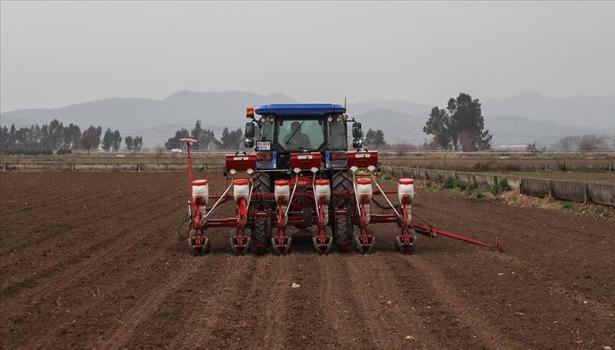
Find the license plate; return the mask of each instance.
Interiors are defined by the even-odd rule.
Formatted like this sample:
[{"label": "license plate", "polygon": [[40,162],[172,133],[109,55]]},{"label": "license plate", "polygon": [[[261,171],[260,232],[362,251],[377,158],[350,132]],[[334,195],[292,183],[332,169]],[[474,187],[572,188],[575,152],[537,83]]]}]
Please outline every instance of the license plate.
[{"label": "license plate", "polygon": [[257,141],[256,144],[256,150],[259,151],[267,151],[271,150],[271,142],[269,141]]},{"label": "license plate", "polygon": [[361,158],[369,158],[372,156],[368,153],[357,153],[355,157],[358,159]]}]

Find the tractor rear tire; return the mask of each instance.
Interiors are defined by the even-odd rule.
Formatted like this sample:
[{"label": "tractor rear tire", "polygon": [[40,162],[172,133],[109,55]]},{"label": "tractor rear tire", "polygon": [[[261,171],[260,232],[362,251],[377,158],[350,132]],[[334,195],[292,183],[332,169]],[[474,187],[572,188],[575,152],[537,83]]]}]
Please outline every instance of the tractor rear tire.
[{"label": "tractor rear tire", "polygon": [[[272,211],[269,203],[258,200],[253,200],[250,205],[252,210],[267,210],[267,217],[263,218],[261,217],[255,218],[253,227],[251,227],[251,243],[254,253],[258,254],[258,255],[266,253],[271,239],[272,227]],[[268,193],[272,192],[271,185],[271,178],[269,174],[262,172],[260,172],[255,174],[253,185],[253,192],[259,192]]]},{"label": "tractor rear tire", "polygon": [[254,177],[253,184],[253,191],[256,192],[272,192],[271,182],[271,178],[269,174],[264,172],[257,172]]},{"label": "tractor rear tire", "polygon": [[[332,228],[335,241],[338,251],[346,252],[352,244],[354,237],[352,219],[355,208],[354,204],[355,202],[353,197],[333,196],[333,216]],[[348,171],[339,171],[332,174],[332,191],[334,192],[347,191],[353,194],[354,190],[352,179],[352,174]],[[346,208],[346,214],[335,215],[335,208]]]},{"label": "tractor rear tire", "polygon": [[269,209],[267,218],[255,218],[254,222],[254,226],[251,231],[251,245],[255,254],[260,255],[267,253],[268,248],[271,238],[272,227],[271,222],[271,212]]}]

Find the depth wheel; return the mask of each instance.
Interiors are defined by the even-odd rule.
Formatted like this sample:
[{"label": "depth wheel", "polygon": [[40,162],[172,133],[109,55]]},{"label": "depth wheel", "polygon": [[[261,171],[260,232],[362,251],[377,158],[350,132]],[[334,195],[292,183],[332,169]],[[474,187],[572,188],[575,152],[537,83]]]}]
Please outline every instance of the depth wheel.
[{"label": "depth wheel", "polygon": [[275,254],[279,256],[283,256],[289,254],[292,241],[292,237],[288,236],[286,236],[286,240],[285,245],[278,248],[277,246],[277,242],[276,237],[272,237],[271,240],[272,248]]},{"label": "depth wheel", "polygon": [[401,238],[401,234],[400,234],[396,236],[396,246],[399,252],[404,255],[411,255],[415,253],[416,247],[416,234],[414,230],[410,230],[410,235],[412,239],[412,240],[411,244],[407,245],[402,244]]},{"label": "depth wheel", "polygon": [[242,256],[246,254],[248,252],[250,245],[251,240],[248,236],[244,247],[237,247],[235,239],[235,237],[231,235],[230,240],[231,248],[234,254],[238,256]]},{"label": "depth wheel", "polygon": [[375,241],[375,237],[369,233],[368,238],[369,242],[368,244],[364,244],[358,234],[354,236],[355,247],[359,250],[357,251],[363,255],[364,255],[368,254],[372,252]]},{"label": "depth wheel", "polygon": [[206,254],[210,251],[210,242],[209,238],[205,235],[203,235],[203,241],[201,247],[197,248],[194,244],[193,241],[195,234],[194,230],[191,230],[189,237],[187,240],[189,245],[189,248],[193,256],[202,256]]}]

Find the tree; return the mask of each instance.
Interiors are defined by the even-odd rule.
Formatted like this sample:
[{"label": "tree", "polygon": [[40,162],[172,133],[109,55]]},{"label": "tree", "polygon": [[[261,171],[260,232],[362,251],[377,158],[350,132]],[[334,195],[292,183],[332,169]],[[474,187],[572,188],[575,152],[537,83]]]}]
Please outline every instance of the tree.
[{"label": "tree", "polygon": [[5,126],[0,128],[0,150],[5,150],[8,148],[10,139],[10,134],[9,129]]},{"label": "tree", "polygon": [[477,99],[473,99],[469,94],[461,93],[457,98],[450,98],[447,105],[446,110],[440,109],[437,106],[433,108],[423,130],[427,134],[434,135],[434,140],[438,146],[444,149],[452,148],[456,150],[460,149],[464,151],[472,151],[490,149],[492,136],[489,134],[489,130],[484,128],[484,118],[482,115],[481,102]]},{"label": "tree", "polygon": [[367,145],[372,145],[374,142],[375,137],[374,136],[374,131],[370,128],[365,134],[363,142]]},{"label": "tree", "polygon": [[193,146],[195,149],[204,148],[205,146],[205,131],[201,126],[201,121],[197,120],[195,124],[195,126],[192,130],[190,135],[193,139],[197,140],[197,144]]},{"label": "tree", "polygon": [[56,119],[54,119],[47,125],[43,125],[41,129],[43,138],[42,142],[44,147],[47,148],[56,150],[64,148],[63,136],[65,129],[62,123]]},{"label": "tree", "polygon": [[201,121],[197,120],[190,136],[198,142],[194,147],[196,149],[214,149],[223,146],[221,142],[215,138],[215,134],[212,130],[201,128]]},{"label": "tree", "polygon": [[139,136],[135,136],[133,140],[133,149],[138,151],[139,149],[140,151],[143,145],[143,137]]},{"label": "tree", "polygon": [[80,143],[81,133],[79,126],[71,123],[64,129],[62,136],[63,140],[63,144],[68,148],[78,147],[79,143]]},{"label": "tree", "polygon": [[376,147],[384,146],[386,143],[384,139],[384,135],[382,131],[383,130],[377,129],[374,133],[374,140],[373,145]]},{"label": "tree", "polygon": [[374,130],[373,131],[370,127],[366,133],[364,139],[364,144],[367,145],[371,146],[376,147],[384,146],[386,144],[384,139],[384,135],[382,131],[380,129]]},{"label": "tree", "polygon": [[477,99],[473,99],[469,94],[461,93],[456,99],[451,98],[448,102],[447,109],[451,122],[451,134],[456,150],[460,144],[463,151],[472,151],[489,149],[492,137],[484,127],[484,118],[482,115],[481,102]]},{"label": "tree", "polygon": [[169,150],[175,149],[179,149],[182,147],[180,139],[185,138],[189,138],[190,134],[187,129],[183,128],[181,129],[176,131],[175,136],[171,138],[169,138],[165,144],[165,148]]},{"label": "tree", "polygon": [[451,121],[446,109],[441,109],[436,106],[432,108],[429,118],[423,128],[423,132],[430,135],[433,135],[433,140],[437,148],[444,149],[449,149],[451,146]]},{"label": "tree", "polygon": [[126,136],[125,138],[125,142],[127,150],[131,151],[133,148],[133,137],[131,136]]},{"label": "tree", "polygon": [[609,148],[608,141],[606,137],[599,137],[595,135],[585,135],[580,138],[578,149],[580,151],[587,151],[608,150]]},{"label": "tree", "polygon": [[101,140],[102,129],[100,126],[96,127],[91,126],[82,133],[81,138],[81,146],[87,150],[89,155],[91,149],[96,149],[99,147]]},{"label": "tree", "polygon": [[110,128],[107,128],[103,137],[102,142],[102,149],[106,151],[110,151],[113,143],[113,133]]},{"label": "tree", "polygon": [[121,145],[122,138],[120,135],[120,134],[119,130],[115,130],[112,135],[112,142],[111,146],[113,151],[118,151]]},{"label": "tree", "polygon": [[242,142],[243,133],[241,129],[238,129],[234,131],[229,131],[228,127],[225,127],[222,133],[221,139],[220,140],[222,144],[222,149],[238,149]]}]

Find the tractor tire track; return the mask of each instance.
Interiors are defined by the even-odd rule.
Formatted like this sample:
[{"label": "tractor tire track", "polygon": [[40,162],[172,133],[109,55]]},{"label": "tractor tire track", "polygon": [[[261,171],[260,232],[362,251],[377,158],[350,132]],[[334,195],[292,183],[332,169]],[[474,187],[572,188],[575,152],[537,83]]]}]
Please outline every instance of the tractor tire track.
[{"label": "tractor tire track", "polygon": [[357,301],[356,306],[361,309],[365,319],[368,320],[366,332],[370,334],[369,338],[377,341],[374,346],[378,348],[399,349],[410,347],[424,349],[433,348],[442,348],[441,344],[433,336],[428,330],[420,327],[411,327],[411,325],[422,325],[422,321],[418,316],[416,308],[403,297],[405,293],[400,288],[398,279],[385,267],[382,254],[377,253],[369,256],[356,256],[355,259],[346,261],[350,275],[352,290],[364,289]]},{"label": "tractor tire track", "polygon": [[189,266],[184,266],[176,273],[162,283],[162,288],[154,291],[139,299],[134,306],[130,308],[124,313],[125,317],[122,317],[121,325],[107,330],[107,334],[103,334],[104,340],[96,345],[102,349],[118,348],[123,346],[135,333],[140,324],[149,319],[158,309],[164,300],[175,293],[188,282],[190,277],[199,274],[204,264],[204,259],[196,259],[196,263]]},{"label": "tractor tire track", "polygon": [[426,263],[421,257],[404,257],[407,264],[415,268],[420,274],[424,276],[424,280],[428,283],[439,302],[447,306],[451,312],[455,314],[462,323],[474,333],[485,348],[494,349],[524,349],[523,345],[518,343],[512,338],[504,336],[505,332],[495,326],[487,320],[483,318],[481,314],[474,311],[476,308],[467,303],[448,286],[454,285],[438,271],[436,265]]},{"label": "tractor tire track", "polygon": [[364,328],[370,322],[362,311],[361,304],[361,292],[355,292],[352,288],[351,273],[345,260],[357,257],[352,253],[346,254],[332,254],[322,258],[318,261],[324,274],[325,286],[324,296],[327,303],[325,310],[325,319],[327,327],[331,328],[334,335],[334,342],[332,348],[358,348],[371,349],[376,347],[374,340]]},{"label": "tractor tire track", "polygon": [[[216,319],[226,317],[220,308],[228,297],[228,292],[249,274],[247,269],[233,269],[236,257],[230,256],[211,255],[194,259],[205,272],[201,275],[198,271],[187,279],[184,284],[158,302],[158,308],[147,317],[143,317],[139,322],[135,322],[135,331],[131,333],[129,337],[116,341],[115,345],[131,348],[142,347],[200,348],[203,343],[207,349],[211,346],[199,339],[204,336],[199,332],[211,332],[211,325]],[[159,319],[173,320],[174,324],[160,324]]]},{"label": "tractor tire track", "polygon": [[[272,322],[264,316],[268,309],[275,306],[276,298],[268,299],[275,288],[283,288],[283,286],[270,285],[275,279],[271,269],[271,261],[252,257],[240,257],[242,268],[241,272],[235,280],[229,285],[231,293],[227,293],[227,298],[219,300],[218,310],[212,312],[204,327],[207,331],[202,333],[195,343],[200,346],[206,344],[203,348],[253,349],[256,339],[263,337],[261,329]],[[188,343],[182,345],[189,346],[195,340],[189,339]],[[277,271],[278,276],[283,278],[284,274]],[[268,297],[263,298],[263,294]]]},{"label": "tractor tire track", "polygon": [[284,334],[283,348],[308,348],[319,347],[328,349],[338,347],[338,338],[343,336],[336,332],[331,320],[336,318],[329,315],[333,312],[339,317],[345,310],[332,309],[332,296],[327,293],[331,291],[326,272],[322,270],[326,260],[332,261],[334,256],[316,256],[320,259],[314,259],[316,253],[311,246],[305,247],[296,247],[291,255],[287,258],[293,267],[289,272],[290,281],[299,285],[299,288],[292,288],[288,293],[288,304],[280,327]]},{"label": "tractor tire track", "polygon": [[254,292],[255,299],[254,302],[257,315],[262,315],[262,318],[255,318],[253,322],[249,325],[254,334],[251,338],[254,348],[265,349],[285,349],[284,339],[285,333],[283,333],[285,323],[284,318],[289,300],[289,295],[292,283],[291,276],[291,268],[283,257],[272,257],[263,268],[257,269],[256,275],[260,277],[256,281]]}]

